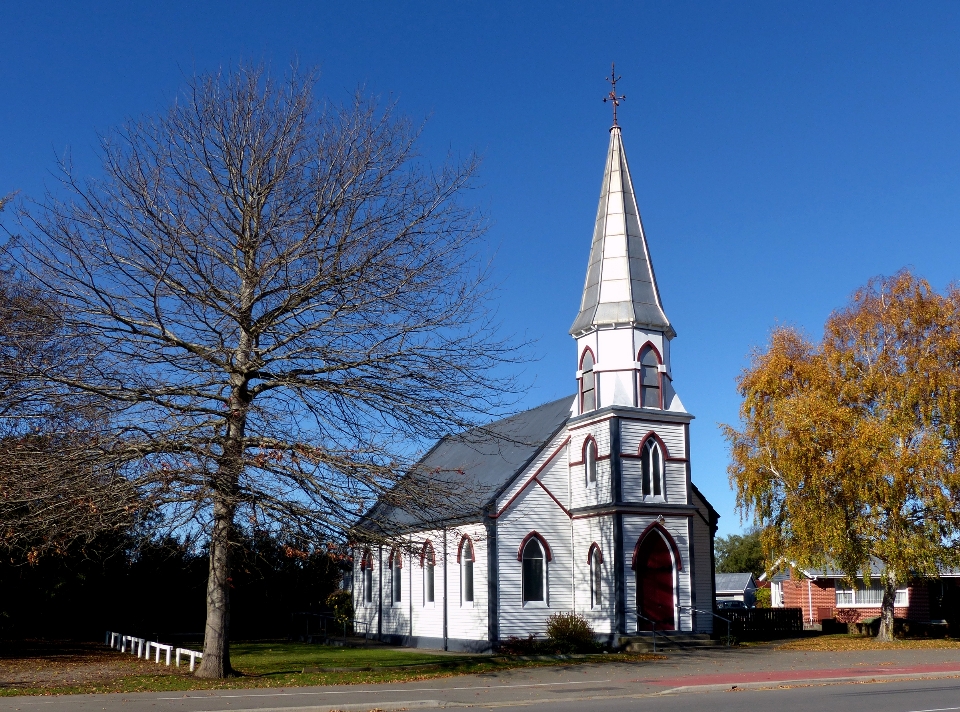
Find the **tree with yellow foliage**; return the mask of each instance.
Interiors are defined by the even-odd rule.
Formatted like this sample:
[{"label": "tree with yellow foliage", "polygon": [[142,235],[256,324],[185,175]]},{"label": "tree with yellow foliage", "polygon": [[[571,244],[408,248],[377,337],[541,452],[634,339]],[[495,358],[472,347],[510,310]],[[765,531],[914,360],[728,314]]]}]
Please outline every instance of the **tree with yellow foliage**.
[{"label": "tree with yellow foliage", "polygon": [[940,295],[925,281],[905,271],[889,278],[876,278],[853,294],[850,304],[829,317],[821,343],[814,343],[793,327],[777,327],[766,350],[756,352],[737,382],[742,401],[740,429],[723,426],[733,455],[728,469],[741,511],[752,515],[761,529],[765,552],[811,567],[830,565],[841,569],[852,584],[861,573],[869,586],[872,556],[881,563],[884,592],[878,640],[892,641],[896,588],[916,577],[936,575],[941,568],[960,564],[960,287],[952,286]]}]

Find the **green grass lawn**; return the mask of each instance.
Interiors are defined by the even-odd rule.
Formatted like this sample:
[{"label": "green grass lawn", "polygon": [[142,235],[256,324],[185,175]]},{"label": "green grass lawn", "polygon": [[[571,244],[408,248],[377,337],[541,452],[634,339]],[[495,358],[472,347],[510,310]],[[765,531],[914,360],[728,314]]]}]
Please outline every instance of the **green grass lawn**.
[{"label": "green grass lawn", "polygon": [[235,669],[244,675],[272,675],[294,672],[299,673],[306,667],[332,668],[405,666],[429,664],[440,664],[451,667],[478,661],[478,656],[465,656],[439,655],[426,652],[386,649],[376,646],[365,648],[336,647],[302,643],[239,643],[231,646],[231,660]]},{"label": "green grass lawn", "polygon": [[[223,680],[210,681],[196,678],[185,668],[166,667],[99,647],[93,655],[87,654],[82,661],[85,674],[49,675],[44,666],[49,665],[50,671],[70,665],[70,661],[49,655],[5,660],[21,669],[34,670],[40,683],[5,683],[0,686],[0,696],[196,690],[206,689],[287,687],[354,684],[417,680],[463,674],[494,672],[511,668],[612,661],[645,661],[659,659],[663,656],[611,654],[560,662],[549,660],[532,661],[487,656],[438,654],[409,650],[398,650],[371,645],[367,648],[347,648],[277,641],[267,642],[236,643],[231,645],[231,660],[238,676]],[[364,668],[304,673],[303,668]],[[91,674],[91,665],[98,667],[98,674]]]}]

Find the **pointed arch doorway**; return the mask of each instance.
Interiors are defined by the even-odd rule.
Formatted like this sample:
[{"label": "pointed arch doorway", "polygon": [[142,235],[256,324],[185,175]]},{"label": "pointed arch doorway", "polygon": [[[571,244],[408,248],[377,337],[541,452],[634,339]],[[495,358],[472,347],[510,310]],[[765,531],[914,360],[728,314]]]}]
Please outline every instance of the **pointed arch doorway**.
[{"label": "pointed arch doorway", "polygon": [[652,626],[648,619],[655,621],[657,630],[676,630],[676,569],[674,549],[668,541],[669,534],[662,531],[660,527],[652,526],[639,538],[634,555],[633,566],[636,578],[636,602],[638,617],[638,631],[650,631]]}]

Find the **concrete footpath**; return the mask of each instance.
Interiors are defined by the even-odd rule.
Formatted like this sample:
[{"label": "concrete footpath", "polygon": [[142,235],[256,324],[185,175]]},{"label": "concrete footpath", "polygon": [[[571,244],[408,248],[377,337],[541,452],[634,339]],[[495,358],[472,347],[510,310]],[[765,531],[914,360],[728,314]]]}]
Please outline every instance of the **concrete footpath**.
[{"label": "concrete footpath", "polygon": [[[454,707],[498,707],[579,704],[586,708],[634,709],[636,699],[736,690],[793,688],[809,685],[960,678],[960,649],[839,652],[810,652],[775,650],[771,645],[751,648],[672,653],[665,660],[568,665],[505,671],[493,674],[463,676],[399,683],[301,688],[231,690],[47,697],[0,698],[0,710],[103,710],[211,712],[244,710],[295,712],[385,710]],[[960,706],[960,684],[956,684],[956,698]],[[616,700],[635,701],[624,707]]]}]

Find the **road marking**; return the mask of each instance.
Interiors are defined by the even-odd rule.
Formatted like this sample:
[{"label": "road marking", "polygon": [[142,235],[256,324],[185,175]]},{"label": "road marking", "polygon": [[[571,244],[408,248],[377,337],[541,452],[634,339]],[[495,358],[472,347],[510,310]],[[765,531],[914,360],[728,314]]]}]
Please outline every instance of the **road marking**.
[{"label": "road marking", "polygon": [[949,712],[953,711],[960,710],[960,707],[949,707],[947,708],[939,708],[924,710],[916,710],[910,712]]},{"label": "road marking", "polygon": [[418,691],[457,691],[514,688],[546,687],[572,685],[582,685],[613,682],[611,679],[603,680],[518,684],[433,688],[407,688],[399,689],[343,690],[281,693],[217,695],[198,696],[184,695],[172,697],[160,697],[156,700],[173,700],[194,699],[201,700],[258,697],[297,696],[372,693],[379,694]]}]

